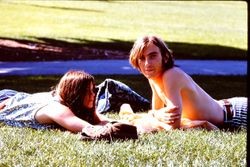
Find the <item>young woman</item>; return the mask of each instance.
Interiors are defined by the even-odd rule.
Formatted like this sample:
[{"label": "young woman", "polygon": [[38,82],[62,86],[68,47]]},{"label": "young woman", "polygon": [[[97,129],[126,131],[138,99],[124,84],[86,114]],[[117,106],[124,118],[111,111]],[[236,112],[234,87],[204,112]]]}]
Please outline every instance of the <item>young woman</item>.
[{"label": "young woman", "polygon": [[247,98],[243,97],[237,97],[221,100],[216,100],[209,95],[199,86],[194,82],[192,78],[179,68],[174,65],[174,61],[172,53],[163,40],[156,36],[145,36],[141,38],[138,38],[135,42],[131,51],[129,60],[133,67],[137,68],[148,80],[152,90],[152,114],[157,118],[165,122],[175,128],[180,128],[181,122],[181,118],[184,118],[192,120],[206,120],[219,127],[234,128],[242,127],[247,128]]},{"label": "young woman", "polygon": [[108,123],[108,119],[101,115],[95,112],[95,85],[93,76],[82,71],[77,71],[71,70],[66,73],[60,80],[54,91],[48,92],[43,92],[32,94],[22,92],[18,92],[5,90],[5,95],[10,95],[9,97],[0,103],[0,121],[12,126],[21,127],[29,127],[37,129],[60,128],[68,130],[75,133],[81,132],[84,127],[92,125],[98,126],[102,126]]}]

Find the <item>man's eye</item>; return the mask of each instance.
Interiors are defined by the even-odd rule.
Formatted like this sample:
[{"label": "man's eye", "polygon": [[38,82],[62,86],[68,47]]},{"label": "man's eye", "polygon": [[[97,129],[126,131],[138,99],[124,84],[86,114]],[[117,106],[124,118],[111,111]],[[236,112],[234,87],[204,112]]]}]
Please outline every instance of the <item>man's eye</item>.
[{"label": "man's eye", "polygon": [[153,54],[149,55],[149,58],[151,59],[156,57],[156,54]]},{"label": "man's eye", "polygon": [[146,59],[144,57],[140,57],[139,59],[140,61],[144,61]]}]

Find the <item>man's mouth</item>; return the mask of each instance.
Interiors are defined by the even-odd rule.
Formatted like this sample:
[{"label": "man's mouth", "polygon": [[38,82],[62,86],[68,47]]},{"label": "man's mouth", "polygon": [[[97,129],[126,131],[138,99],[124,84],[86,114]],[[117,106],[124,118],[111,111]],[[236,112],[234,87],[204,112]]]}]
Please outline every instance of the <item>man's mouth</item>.
[{"label": "man's mouth", "polygon": [[154,70],[152,69],[145,69],[145,72],[148,73],[152,72]]}]

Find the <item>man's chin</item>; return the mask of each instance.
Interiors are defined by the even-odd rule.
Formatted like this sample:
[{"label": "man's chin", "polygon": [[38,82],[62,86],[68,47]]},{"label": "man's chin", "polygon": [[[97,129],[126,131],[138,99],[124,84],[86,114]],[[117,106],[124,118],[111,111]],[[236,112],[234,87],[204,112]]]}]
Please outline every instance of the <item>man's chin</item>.
[{"label": "man's chin", "polygon": [[144,74],[144,76],[148,79],[152,78],[152,75],[150,74]]}]

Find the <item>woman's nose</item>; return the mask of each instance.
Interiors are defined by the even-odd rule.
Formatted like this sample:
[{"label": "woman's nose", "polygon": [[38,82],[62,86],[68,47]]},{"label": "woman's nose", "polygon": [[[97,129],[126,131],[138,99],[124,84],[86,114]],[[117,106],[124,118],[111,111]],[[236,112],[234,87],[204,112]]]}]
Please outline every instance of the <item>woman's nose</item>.
[{"label": "woman's nose", "polygon": [[95,90],[93,90],[91,91],[92,95],[95,95],[96,94]]}]

